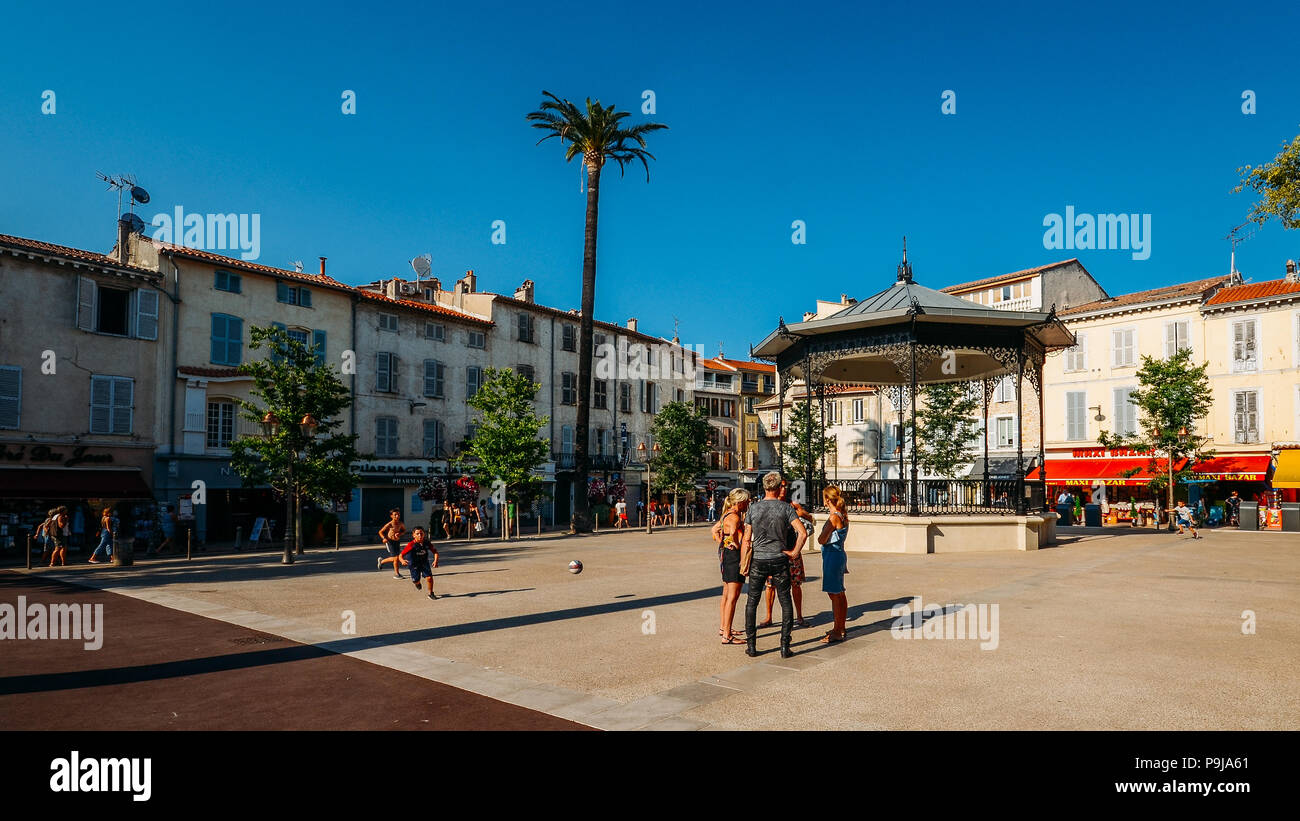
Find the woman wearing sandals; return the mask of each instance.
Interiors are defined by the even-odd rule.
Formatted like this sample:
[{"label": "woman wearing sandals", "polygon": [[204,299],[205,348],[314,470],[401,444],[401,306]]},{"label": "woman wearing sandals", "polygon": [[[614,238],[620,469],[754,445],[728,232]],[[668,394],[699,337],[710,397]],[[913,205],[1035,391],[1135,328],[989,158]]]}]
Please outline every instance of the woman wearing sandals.
[{"label": "woman wearing sandals", "polygon": [[712,528],[713,539],[719,543],[719,556],[723,587],[720,609],[721,623],[719,631],[723,644],[745,644],[743,640],[734,634],[732,628],[736,606],[747,568],[742,571],[741,548],[744,531],[744,516],[748,508],[751,497],[748,491],[741,487],[731,491],[726,498],[722,516]]},{"label": "woman wearing sandals", "polygon": [[847,600],[843,577],[846,570],[846,556],[844,547],[848,529],[846,514],[846,503],[839,489],[832,485],[823,489],[823,501],[830,513],[817,540],[822,547],[822,589],[830,598],[833,617],[833,627],[821,640],[822,644],[844,641],[846,632]]}]

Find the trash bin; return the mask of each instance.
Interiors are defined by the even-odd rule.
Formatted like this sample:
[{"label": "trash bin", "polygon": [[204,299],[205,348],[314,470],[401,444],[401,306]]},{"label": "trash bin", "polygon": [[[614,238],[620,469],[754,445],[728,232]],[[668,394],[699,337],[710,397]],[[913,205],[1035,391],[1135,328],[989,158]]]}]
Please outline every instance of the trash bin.
[{"label": "trash bin", "polygon": [[1069,504],[1061,504],[1056,506],[1056,510],[1060,518],[1058,522],[1059,526],[1069,526],[1073,525],[1073,506]]},{"label": "trash bin", "polygon": [[1090,503],[1084,506],[1084,524],[1088,527],[1102,527],[1102,521],[1101,506],[1098,504]]},{"label": "trash bin", "polygon": [[1239,529],[1244,530],[1255,531],[1259,529],[1258,520],[1258,503],[1253,502],[1241,501],[1239,511]]},{"label": "trash bin", "polygon": [[1286,532],[1300,532],[1300,503],[1288,502],[1281,503],[1281,520],[1282,530]]}]

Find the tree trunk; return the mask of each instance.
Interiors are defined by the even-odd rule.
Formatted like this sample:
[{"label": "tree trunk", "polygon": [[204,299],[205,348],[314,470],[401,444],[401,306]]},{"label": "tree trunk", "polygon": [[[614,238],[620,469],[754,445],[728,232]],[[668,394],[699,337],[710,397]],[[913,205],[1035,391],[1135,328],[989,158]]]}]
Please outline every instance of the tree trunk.
[{"label": "tree trunk", "polygon": [[577,410],[574,447],[575,469],[573,486],[575,494],[574,511],[571,522],[571,533],[591,531],[590,505],[587,492],[589,471],[588,455],[593,348],[593,329],[599,185],[601,167],[594,162],[587,161],[588,179],[581,305]]},{"label": "tree trunk", "polygon": [[293,496],[292,467],[290,467],[290,478],[286,490],[285,499],[286,509],[284,522],[284,547],[282,564],[290,564],[294,563],[293,541]]}]

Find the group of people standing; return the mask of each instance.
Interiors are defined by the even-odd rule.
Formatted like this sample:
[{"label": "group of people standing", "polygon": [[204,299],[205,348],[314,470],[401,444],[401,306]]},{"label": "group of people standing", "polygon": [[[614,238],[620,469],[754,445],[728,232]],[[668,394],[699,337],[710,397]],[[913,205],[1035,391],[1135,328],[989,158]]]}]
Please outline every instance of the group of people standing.
[{"label": "group of people standing", "polygon": [[[719,633],[723,644],[742,644],[733,629],[735,609],[742,586],[747,579],[749,588],[745,612],[745,642],[747,656],[757,656],[756,628],[772,624],[772,598],[780,599],[782,615],[780,653],[783,658],[793,655],[790,646],[796,618],[800,627],[808,626],[802,616],[803,549],[815,529],[815,518],[799,504],[788,503],[788,485],[779,472],[770,472],[762,477],[763,497],[755,502],[747,489],[737,488],[727,495],[721,515],[711,532],[718,545],[723,586]],[[821,639],[824,644],[842,641],[846,638],[847,600],[843,576],[848,572],[844,546],[848,530],[845,500],[837,486],[827,486],[821,495],[829,513],[820,533],[815,536],[822,552],[822,589],[831,601],[833,625]],[[767,619],[758,625],[757,610],[765,586],[768,590]]]}]

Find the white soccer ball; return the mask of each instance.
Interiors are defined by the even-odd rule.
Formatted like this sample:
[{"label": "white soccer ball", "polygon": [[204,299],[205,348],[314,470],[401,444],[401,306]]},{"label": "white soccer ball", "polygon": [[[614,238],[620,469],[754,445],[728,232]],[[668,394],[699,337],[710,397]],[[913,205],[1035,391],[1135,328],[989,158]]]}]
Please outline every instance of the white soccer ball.
[{"label": "white soccer ball", "polygon": [[577,574],[581,573],[583,569],[583,564],[577,560],[572,560],[568,566],[569,573]]}]

